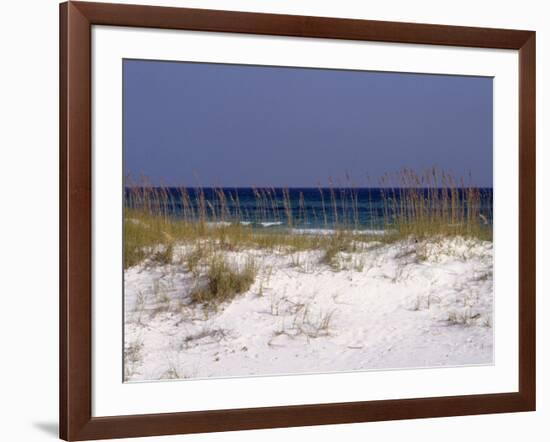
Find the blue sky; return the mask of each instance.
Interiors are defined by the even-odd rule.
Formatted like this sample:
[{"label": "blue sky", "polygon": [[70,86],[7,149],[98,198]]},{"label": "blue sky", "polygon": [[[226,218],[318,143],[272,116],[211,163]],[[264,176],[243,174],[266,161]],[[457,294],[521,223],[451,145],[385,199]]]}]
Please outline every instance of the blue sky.
[{"label": "blue sky", "polygon": [[471,175],[473,185],[492,187],[493,87],[491,78],[416,74],[154,61],[124,60],[124,166],[126,174],[145,175],[155,184],[239,187],[259,186],[313,187],[350,174],[357,184],[367,186],[367,174],[373,179],[406,167],[421,171],[436,166],[458,177]]}]

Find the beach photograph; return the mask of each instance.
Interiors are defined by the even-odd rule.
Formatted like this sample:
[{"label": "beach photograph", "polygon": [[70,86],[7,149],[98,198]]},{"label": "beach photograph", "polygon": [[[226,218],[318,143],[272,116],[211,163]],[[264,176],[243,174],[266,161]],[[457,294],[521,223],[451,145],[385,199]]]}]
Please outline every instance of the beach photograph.
[{"label": "beach photograph", "polygon": [[493,227],[493,79],[488,77],[127,59],[123,63],[123,230],[124,382],[159,381],[485,365],[494,364]]}]

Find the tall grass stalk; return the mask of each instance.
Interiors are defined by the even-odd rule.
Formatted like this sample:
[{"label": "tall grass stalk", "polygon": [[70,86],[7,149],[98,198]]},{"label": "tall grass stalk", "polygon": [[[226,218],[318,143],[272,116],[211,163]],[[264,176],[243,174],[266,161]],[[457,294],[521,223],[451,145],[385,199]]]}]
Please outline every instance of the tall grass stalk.
[{"label": "tall grass stalk", "polygon": [[[386,234],[375,238],[379,240],[393,241],[408,237],[422,238],[434,236],[461,236],[492,240],[491,209],[482,209],[482,203],[487,197],[482,190],[471,185],[471,180],[457,179],[447,172],[433,168],[421,173],[406,168],[395,174],[386,174],[379,179],[379,188],[368,188],[368,197],[361,200],[357,187],[347,173],[344,187],[329,177],[327,190],[318,185],[320,208],[309,207],[303,192],[299,192],[298,201],[293,201],[289,189],[253,188],[254,202],[243,208],[238,188],[231,191],[220,188],[210,189],[181,187],[175,190],[162,186],[154,186],[143,176],[137,183],[127,176],[126,182],[124,235],[125,239],[124,257],[126,268],[155,256],[164,263],[171,262],[173,246],[177,243],[207,240],[229,250],[237,250],[247,247],[294,251],[312,249],[330,250],[329,255],[339,249],[331,235],[306,235],[293,233],[292,228],[313,222],[332,228],[342,240],[370,241],[373,236],[361,231],[361,227],[382,228]],[[258,223],[267,221],[284,222],[285,226],[277,229],[259,229],[247,224],[251,221]],[[369,215],[365,226],[360,217],[360,208]],[[379,192],[379,208],[373,196],[374,192]],[[378,214],[378,222],[372,214]]]}]

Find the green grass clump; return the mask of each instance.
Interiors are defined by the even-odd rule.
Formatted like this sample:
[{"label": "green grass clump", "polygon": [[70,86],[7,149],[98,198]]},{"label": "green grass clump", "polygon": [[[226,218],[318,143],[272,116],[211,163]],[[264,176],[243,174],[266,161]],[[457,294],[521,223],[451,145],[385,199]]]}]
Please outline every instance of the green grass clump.
[{"label": "green grass clump", "polygon": [[124,266],[127,268],[137,264],[149,257],[154,253],[154,249],[160,245],[164,245],[165,241],[162,231],[158,223],[153,223],[145,222],[145,216],[135,217],[129,216],[127,211],[125,215],[124,226]]},{"label": "green grass clump", "polygon": [[324,252],[320,260],[321,263],[326,264],[335,269],[339,269],[339,264],[337,259],[340,252],[351,252],[356,249],[356,245],[353,240],[358,241],[362,238],[358,235],[348,234],[344,232],[337,232],[336,234],[328,235],[323,245]]},{"label": "green grass clump", "polygon": [[488,241],[492,241],[492,226],[488,221],[491,216],[492,208],[482,213],[483,190],[465,183],[463,178],[457,179],[450,174],[436,168],[431,168],[420,174],[410,169],[404,169],[395,175],[386,175],[381,179],[384,220],[384,228],[389,234],[386,240],[390,241],[412,236],[419,239],[441,236],[449,237],[460,236]]},{"label": "green grass clump", "polygon": [[183,257],[183,263],[185,264],[188,271],[194,274],[197,274],[200,265],[203,260],[208,257],[211,250],[205,245],[199,243]]},{"label": "green grass clump", "polygon": [[126,208],[125,212],[124,225],[124,266],[127,268],[149,259],[160,264],[167,264],[171,262],[176,241],[185,242],[193,242],[201,236],[201,226],[179,220],[157,215],[140,210]]},{"label": "green grass clump", "polygon": [[223,257],[218,255],[212,258],[209,264],[206,276],[206,284],[195,289],[191,294],[192,302],[210,305],[216,305],[232,299],[239,294],[246,292],[250,288],[254,281],[257,273],[256,265],[252,259],[248,259],[244,266],[240,268],[231,264]]},{"label": "green grass clump", "polygon": [[172,263],[173,257],[173,243],[169,243],[164,246],[159,250],[158,250],[152,255],[151,260],[156,263],[162,265],[167,265]]}]

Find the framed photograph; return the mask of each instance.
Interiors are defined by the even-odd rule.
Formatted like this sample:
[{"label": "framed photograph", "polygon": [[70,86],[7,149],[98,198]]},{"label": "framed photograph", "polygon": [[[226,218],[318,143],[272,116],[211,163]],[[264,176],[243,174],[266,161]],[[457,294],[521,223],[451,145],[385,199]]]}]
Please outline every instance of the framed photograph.
[{"label": "framed photograph", "polygon": [[535,31],[524,31],[115,4],[71,2],[60,4],[60,437],[68,441],[526,411],[535,410]]}]

